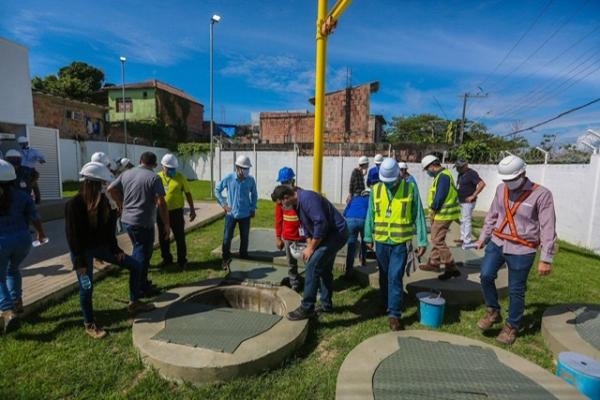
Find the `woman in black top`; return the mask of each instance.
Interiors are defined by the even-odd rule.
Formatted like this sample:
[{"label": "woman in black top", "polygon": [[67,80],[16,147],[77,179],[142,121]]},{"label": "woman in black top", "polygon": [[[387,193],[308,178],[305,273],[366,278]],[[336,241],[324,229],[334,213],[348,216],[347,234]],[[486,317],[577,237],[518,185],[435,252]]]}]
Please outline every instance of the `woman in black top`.
[{"label": "woman in black top", "polygon": [[96,259],[130,269],[129,290],[130,301],[127,309],[132,313],[154,310],[154,305],[139,301],[140,291],[139,285],[142,269],[142,265],[133,258],[127,255],[119,248],[116,237],[116,223],[118,216],[116,211],[111,208],[108,200],[104,193],[105,186],[112,181],[112,174],[102,163],[90,162],[83,167],[80,173],[82,179],[79,193],[67,202],[65,210],[66,226],[66,234],[71,254],[71,259],[79,281],[80,304],[84,319],[86,333],[95,338],[103,338],[107,333],[96,324],[93,315],[92,297],[93,285],[93,261]]}]

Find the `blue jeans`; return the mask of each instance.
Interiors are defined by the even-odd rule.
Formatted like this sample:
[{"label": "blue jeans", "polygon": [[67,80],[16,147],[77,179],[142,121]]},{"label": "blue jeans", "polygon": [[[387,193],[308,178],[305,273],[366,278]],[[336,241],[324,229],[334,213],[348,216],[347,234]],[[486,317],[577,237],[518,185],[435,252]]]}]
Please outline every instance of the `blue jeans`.
[{"label": "blue jeans", "polygon": [[353,271],[356,252],[356,246],[358,239],[359,234],[361,238],[361,255],[360,253],[361,260],[364,259],[366,252],[366,245],[364,241],[364,228],[365,220],[357,218],[346,218],[349,234],[347,244],[346,271],[345,270],[346,275],[350,275]]},{"label": "blue jeans", "polygon": [[122,223],[124,228],[127,232],[133,246],[133,249],[131,257],[133,258],[142,265],[142,271],[140,281],[140,288],[142,291],[149,288],[148,272],[150,267],[150,260],[152,256],[154,244],[154,227],[148,228],[140,226],[135,226]]},{"label": "blue jeans", "polygon": [[22,277],[19,268],[19,266],[28,254],[31,248],[31,237],[29,233],[25,232],[16,233],[9,237],[0,238],[0,311],[14,310],[14,302],[22,297]]},{"label": "blue jeans", "polygon": [[322,309],[331,310],[333,307],[332,301],[333,283],[333,268],[337,252],[343,247],[347,240],[348,236],[347,230],[342,233],[333,233],[324,238],[311,257],[305,266],[305,283],[302,306],[305,310],[310,311],[314,310],[317,293],[320,288],[320,300]]},{"label": "blue jeans", "polygon": [[[81,276],[77,273],[77,277],[79,284],[79,289],[80,305],[85,323],[90,323],[94,321],[93,314],[92,293],[93,295],[93,267],[94,259],[96,259],[122,267],[128,268],[130,272],[129,279],[129,298],[133,303],[139,299],[140,291],[140,280],[142,272],[142,264],[131,256],[125,255],[123,262],[119,262],[106,244],[105,246],[100,246],[87,250],[85,254],[87,267],[86,272],[91,284],[90,289],[84,289],[81,282]],[[75,266],[75,259],[71,253],[71,260]]]},{"label": "blue jeans", "polygon": [[509,305],[507,323],[513,327],[518,329],[523,318],[525,306],[525,296],[527,279],[535,258],[535,253],[520,255],[503,254],[503,249],[490,240],[485,249],[485,256],[481,266],[481,270],[480,277],[484,299],[487,307],[496,310],[500,310],[495,282],[498,271],[506,261],[508,269],[509,289]]},{"label": "blue jeans", "polygon": [[248,258],[249,233],[250,229],[250,222],[251,218],[249,217],[237,219],[228,214],[225,218],[224,237],[222,247],[222,256],[223,260],[229,260],[231,257],[231,245],[236,225],[239,224],[240,240],[239,256],[243,258]]},{"label": "blue jeans", "polygon": [[407,261],[407,251],[406,244],[399,244],[395,245],[376,242],[375,247],[377,260],[379,265],[379,284],[383,303],[387,308],[387,312],[390,317],[400,318],[402,313],[404,292],[403,285],[403,278]]}]

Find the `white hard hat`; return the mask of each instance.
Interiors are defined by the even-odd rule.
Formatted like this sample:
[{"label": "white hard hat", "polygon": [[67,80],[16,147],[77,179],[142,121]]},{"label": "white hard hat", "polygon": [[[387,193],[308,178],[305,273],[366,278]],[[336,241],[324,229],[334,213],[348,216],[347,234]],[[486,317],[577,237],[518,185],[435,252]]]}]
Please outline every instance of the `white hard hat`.
[{"label": "white hard hat", "polygon": [[162,165],[168,168],[178,168],[178,162],[177,157],[170,153],[167,153],[162,157],[161,164]]},{"label": "white hard hat", "polygon": [[16,150],[12,149],[11,149],[7,151],[5,155],[5,158],[22,158],[22,156],[20,152]]},{"label": "white hard hat", "polygon": [[359,159],[358,164],[360,165],[364,165],[369,163],[368,157],[364,156],[361,156]]},{"label": "white hard hat", "polygon": [[397,180],[399,176],[400,172],[397,162],[392,158],[386,158],[381,164],[379,171],[379,177],[380,181],[387,183],[393,182]]},{"label": "white hard hat", "polygon": [[126,166],[130,164],[131,162],[129,158],[128,158],[125,157],[120,160],[120,165],[122,166]]},{"label": "white hard hat", "polygon": [[23,136],[20,136],[17,138],[17,142],[20,144],[24,144],[29,142],[27,137]]},{"label": "white hard hat", "polygon": [[381,164],[384,160],[384,158],[382,154],[377,154],[374,158],[374,163],[377,164]]},{"label": "white hard hat", "polygon": [[83,166],[80,172],[81,177],[93,180],[108,182],[112,182],[113,176],[109,169],[102,163],[93,161],[88,163]]},{"label": "white hard hat", "polygon": [[398,162],[398,165],[399,169],[408,169],[408,167],[406,163],[404,162]]},{"label": "white hard hat", "polygon": [[251,168],[252,166],[251,162],[249,157],[245,155],[239,155],[236,160],[235,165],[242,168]]},{"label": "white hard hat", "polygon": [[498,165],[498,175],[501,180],[511,180],[517,178],[521,174],[526,171],[527,164],[519,157],[513,155],[509,155],[500,161]]},{"label": "white hard hat", "polygon": [[297,260],[301,260],[303,257],[302,253],[306,248],[307,247],[305,243],[293,242],[290,246],[290,252],[293,258]]},{"label": "white hard hat", "polygon": [[91,162],[96,162],[101,163],[107,167],[110,165],[110,160],[107,155],[103,152],[95,152],[91,157]]},{"label": "white hard hat", "polygon": [[426,155],[421,161],[421,165],[424,170],[428,168],[432,163],[436,162],[439,162],[439,158],[433,155]]},{"label": "white hard hat", "polygon": [[9,163],[7,161],[1,160],[0,161],[0,182],[8,182],[12,181],[16,179],[16,175],[14,167]]}]

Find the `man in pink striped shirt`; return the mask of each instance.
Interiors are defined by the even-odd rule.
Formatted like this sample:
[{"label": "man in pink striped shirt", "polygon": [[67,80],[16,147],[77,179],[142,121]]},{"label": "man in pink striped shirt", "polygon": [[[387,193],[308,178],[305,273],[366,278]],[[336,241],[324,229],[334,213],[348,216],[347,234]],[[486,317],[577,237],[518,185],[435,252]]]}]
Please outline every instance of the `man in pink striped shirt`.
[{"label": "man in pink striped shirt", "polygon": [[498,166],[499,177],[504,181],[498,187],[485,221],[484,227],[476,244],[479,249],[485,247],[485,256],[481,268],[481,283],[487,310],[485,315],[478,323],[479,329],[486,331],[502,321],[495,282],[498,270],[506,263],[509,275],[509,302],[508,317],[505,325],[496,340],[505,344],[512,344],[516,339],[524,315],[526,285],[528,276],[536,255],[537,249],[541,249],[538,270],[540,275],[545,276],[551,272],[553,258],[557,250],[555,223],[556,218],[552,194],[548,189],[534,183],[526,177],[526,163],[517,156],[508,156],[501,161]]}]

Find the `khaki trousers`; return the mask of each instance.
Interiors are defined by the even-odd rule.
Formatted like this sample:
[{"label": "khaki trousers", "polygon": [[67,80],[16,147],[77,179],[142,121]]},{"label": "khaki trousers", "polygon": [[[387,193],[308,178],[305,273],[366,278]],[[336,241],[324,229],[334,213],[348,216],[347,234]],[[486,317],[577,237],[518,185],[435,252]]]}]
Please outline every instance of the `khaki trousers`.
[{"label": "khaki trousers", "polygon": [[434,265],[455,263],[453,257],[445,241],[449,229],[453,221],[433,221],[431,227],[430,234],[432,247],[429,259],[429,264]]}]

